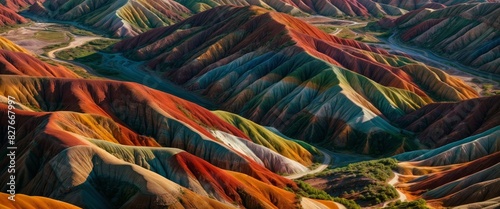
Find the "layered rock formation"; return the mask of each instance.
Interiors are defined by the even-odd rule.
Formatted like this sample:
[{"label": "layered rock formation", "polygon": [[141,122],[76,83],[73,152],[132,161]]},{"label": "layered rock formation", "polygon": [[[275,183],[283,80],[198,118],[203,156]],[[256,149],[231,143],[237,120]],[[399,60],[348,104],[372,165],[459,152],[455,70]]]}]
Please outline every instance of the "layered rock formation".
[{"label": "layered rock formation", "polygon": [[500,125],[500,96],[489,97],[474,99],[453,103],[436,103],[425,106],[401,118],[396,121],[407,130],[417,133],[417,139],[431,147],[437,147],[445,145],[470,136],[476,135]]},{"label": "layered rock formation", "polygon": [[31,5],[29,11],[36,15],[68,21],[76,21],[110,33],[118,37],[128,37],[137,35],[150,29],[173,24],[178,22],[194,14],[220,6],[228,5],[237,6],[245,6],[254,5],[273,10],[297,15],[314,14],[318,14],[328,16],[367,16],[400,15],[406,11],[390,5],[376,3],[370,0],[353,0],[347,1],[323,0],[315,2],[301,1],[277,0],[255,1],[241,0],[231,1],[211,0],[207,1],[165,0],[158,1],[144,0],[119,0],[105,1],[97,0],[85,1],[79,0],[61,1],[57,0],[39,1],[12,1],[5,2],[7,6],[15,9]]},{"label": "layered rock formation", "polygon": [[373,0],[376,2],[390,5],[407,10],[413,10],[421,8],[443,8],[447,6],[452,6],[457,4],[461,4],[466,2],[469,3],[479,3],[490,2],[492,1],[484,0],[470,0],[466,1],[462,0]]},{"label": "layered rock formation", "polygon": [[407,161],[399,164],[399,171],[404,175],[399,179],[403,179],[404,184],[398,185],[414,196],[419,196],[428,200],[432,205],[442,207],[448,207],[464,205],[469,205],[470,207],[483,205],[485,207],[493,205],[488,201],[493,201],[500,196],[500,192],[497,188],[500,184],[499,168],[500,146],[500,126],[497,126],[484,132],[449,144],[433,150],[419,152],[414,155],[411,153],[407,153],[397,156],[398,159]]},{"label": "layered rock formation", "polygon": [[22,9],[27,8],[30,6],[39,2],[41,3],[45,1],[46,0],[5,0],[1,2],[3,3],[2,4],[11,9],[15,11],[18,11]]},{"label": "layered rock formation", "polygon": [[495,74],[500,74],[500,32],[500,3],[483,3],[479,4],[462,4],[440,9],[419,9],[406,14],[394,20],[393,24],[387,24],[387,20],[382,24],[390,27],[396,26],[398,30],[399,38],[406,43],[420,47],[429,49],[441,55],[478,69],[479,70]]},{"label": "layered rock formation", "polygon": [[6,50],[14,52],[22,52],[26,54],[32,55],[33,54],[26,49],[20,46],[5,38],[0,36],[0,49],[2,50]]},{"label": "layered rock formation", "polygon": [[2,26],[19,24],[22,23],[26,23],[29,21],[16,13],[16,11],[10,8],[0,4],[0,27]]},{"label": "layered rock formation", "polygon": [[67,1],[49,0],[42,4],[38,3],[30,7],[30,12],[42,16],[68,21],[76,21],[100,30],[106,31],[117,37],[123,37],[134,36],[152,28],[169,25],[179,21],[192,14],[187,8],[172,0],[163,0],[159,1],[145,0],[121,0],[105,1],[95,0],[89,1],[75,0]]},{"label": "layered rock formation", "polygon": [[366,153],[382,153],[381,148],[386,152],[399,152],[406,148],[400,131],[388,122],[413,111],[430,102],[438,100],[456,101],[476,97],[477,93],[458,79],[452,77],[439,70],[414,61],[406,57],[393,55],[384,50],[351,40],[345,40],[324,33],[318,29],[288,15],[272,12],[256,7],[220,7],[195,16],[170,27],[155,29],[117,44],[115,49],[132,59],[146,61],[149,69],[163,73],[163,76],[189,90],[210,99],[225,109],[243,116],[261,124],[275,127],[290,136],[309,141],[322,142],[331,147],[351,149]]},{"label": "layered rock formation", "polygon": [[[16,191],[21,199],[33,199],[27,207],[70,207],[49,198],[67,202],[83,208],[108,207],[135,208],[233,208],[237,207],[256,208],[294,208],[302,205],[294,193],[284,190],[285,187],[298,189],[294,182],[275,173],[289,174],[305,172],[312,163],[314,149],[309,145],[288,140],[267,132],[260,133],[266,129],[253,123],[251,131],[239,128],[227,122],[232,116],[227,116],[223,119],[200,106],[138,84],[105,80],[86,80],[71,76],[71,71],[63,67],[48,65],[25,53],[2,50],[4,68],[0,77],[0,117],[6,117],[9,111],[14,111],[16,119],[15,129],[16,133]],[[9,158],[1,158],[0,163],[3,169],[0,179],[4,191],[10,175],[7,171]],[[320,207],[337,206],[332,202],[306,199],[311,204]],[[9,108],[7,100],[9,96],[16,101],[15,109]],[[33,70],[25,68],[23,60],[28,60]],[[7,138],[7,130],[0,130],[0,137]],[[22,194],[49,197],[45,198],[29,198]],[[2,150],[7,150],[7,144],[2,144]]]},{"label": "layered rock formation", "polygon": [[22,194],[17,194],[13,199],[16,201],[12,201],[8,199],[10,195],[2,192],[0,195],[0,208],[10,209],[12,208],[35,209],[51,209],[55,208],[66,209],[76,209],[81,208],[70,204],[45,197],[35,196],[30,196]]}]

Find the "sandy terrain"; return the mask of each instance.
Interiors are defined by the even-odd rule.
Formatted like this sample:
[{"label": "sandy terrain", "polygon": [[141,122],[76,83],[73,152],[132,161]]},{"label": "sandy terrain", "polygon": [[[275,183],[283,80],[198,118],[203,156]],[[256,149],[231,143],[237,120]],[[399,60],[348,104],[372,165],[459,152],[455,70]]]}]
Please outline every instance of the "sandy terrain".
[{"label": "sandy terrain", "polygon": [[312,16],[306,17],[301,17],[297,18],[300,19],[310,24],[316,25],[320,25],[339,26],[349,26],[351,25],[362,24],[354,21],[337,19],[323,16],[315,15]]},{"label": "sandy terrain", "polygon": [[[302,197],[301,203],[302,207],[302,208],[311,209],[329,209],[331,208],[323,204],[312,200],[308,198]],[[345,209],[347,208],[343,205],[338,203],[335,203],[338,209]]]},{"label": "sandy terrain", "polygon": [[42,31],[48,31],[48,29],[64,32],[66,32],[62,30],[58,30],[50,27],[56,24],[51,23],[32,23],[30,26],[18,28],[8,31],[0,35],[23,47],[27,49],[36,54],[41,54],[44,52],[42,48],[47,46],[65,42],[69,41],[69,37],[63,40],[53,41],[47,41],[34,38],[36,33]]},{"label": "sandy terrain", "polygon": [[62,51],[68,49],[77,47],[82,45],[90,41],[102,38],[103,37],[89,36],[75,36],[73,41],[67,46],[66,47],[58,48],[54,50],[47,52],[48,57],[54,59],[55,57],[55,53],[59,51]]}]

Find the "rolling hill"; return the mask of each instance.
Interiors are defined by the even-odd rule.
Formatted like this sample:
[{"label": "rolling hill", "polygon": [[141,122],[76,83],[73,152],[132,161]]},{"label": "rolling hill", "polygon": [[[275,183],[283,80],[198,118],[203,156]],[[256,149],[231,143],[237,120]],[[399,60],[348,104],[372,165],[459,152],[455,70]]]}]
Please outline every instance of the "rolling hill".
[{"label": "rolling hill", "polygon": [[426,144],[430,147],[439,147],[470,136],[476,135],[483,132],[500,125],[500,96],[494,96],[474,99],[453,103],[436,103],[425,106],[399,119],[396,123],[400,124],[405,129],[417,133],[417,137],[422,143]]},{"label": "rolling hill", "polygon": [[396,156],[399,160],[406,162],[399,163],[399,171],[403,174],[402,178],[404,183],[398,186],[413,196],[425,198],[432,205],[438,207],[450,207],[470,204],[470,206],[485,204],[485,206],[489,205],[488,202],[499,196],[500,192],[496,188],[499,184],[499,173],[500,165],[498,161],[500,154],[500,140],[500,126],[497,126],[482,133],[468,137],[435,149],[427,151],[420,151],[414,155],[411,153],[406,153]]},{"label": "rolling hill", "polygon": [[137,35],[150,29],[174,24],[194,14],[220,6],[228,5],[237,6],[245,6],[254,5],[273,10],[297,15],[316,14],[331,16],[341,16],[345,15],[352,16],[381,16],[386,14],[395,15],[401,15],[405,11],[389,5],[381,5],[369,0],[357,1],[353,0],[349,1],[331,1],[305,2],[301,1],[295,2],[284,0],[254,1],[241,0],[233,1],[226,1],[214,0],[207,1],[163,0],[159,1],[143,0],[119,0],[105,1],[93,0],[89,1],[75,0],[67,1],[63,2],[55,0],[49,0],[44,2],[21,2],[17,4],[26,4],[30,5],[29,12],[39,16],[53,18],[58,20],[71,21],[75,21],[109,33],[117,37],[129,37]]},{"label": "rolling hill", "polygon": [[14,52],[20,52],[31,55],[33,54],[28,50],[14,43],[6,38],[0,36],[0,49],[2,50],[6,50]]},{"label": "rolling hill", "polygon": [[37,2],[43,2],[46,0],[4,0],[0,1],[0,2],[3,6],[4,5],[10,9],[11,9],[17,12],[18,11],[29,7]]},{"label": "rolling hill", "polygon": [[0,208],[3,209],[21,208],[26,209],[50,209],[54,208],[69,209],[76,209],[81,208],[61,201],[59,201],[48,198],[37,196],[31,196],[20,194],[16,194],[16,201],[12,201],[8,199],[8,194],[2,192],[0,195],[1,198],[0,203]]},{"label": "rolling hill", "polygon": [[32,5],[29,10],[30,12],[43,17],[48,17],[66,21],[76,21],[93,28],[108,32],[114,36],[119,37],[128,37],[133,36],[152,28],[169,25],[179,21],[192,14],[187,8],[172,0],[163,0],[159,1],[147,0],[121,0],[101,1],[97,0],[87,1],[79,0],[63,1],[49,0],[42,3],[38,2]]},{"label": "rolling hill", "polygon": [[[291,208],[307,205],[335,208],[334,202],[313,200],[308,198],[298,199],[296,194],[283,188],[298,189],[294,182],[277,174],[289,174],[307,171],[317,151],[309,145],[285,139],[255,124],[250,131],[226,122],[232,115],[224,119],[199,106],[168,94],[145,87],[140,84],[97,79],[87,80],[71,76],[71,71],[61,66],[52,66],[24,53],[1,50],[5,68],[0,76],[0,116],[8,115],[7,97],[12,96],[16,101],[16,144],[18,148],[16,164],[16,192],[24,194],[16,197],[23,199],[33,199],[32,207],[50,207],[61,203],[53,202],[50,198],[70,203],[79,207],[119,207],[128,208],[137,207],[160,208],[167,206],[174,208]],[[5,186],[10,175],[6,171],[8,159],[3,157],[0,163],[4,168],[0,180]],[[31,70],[22,68],[25,63],[18,61],[21,56],[30,62]],[[6,138],[8,132],[1,130],[0,135]],[[24,195],[42,196],[48,198],[32,198]],[[7,150],[7,144],[2,144],[2,150]]]},{"label": "rolling hill", "polygon": [[21,16],[17,14],[15,10],[12,9],[0,4],[0,27],[2,26],[13,25],[22,23],[26,23],[29,21],[28,20]]},{"label": "rolling hill", "polygon": [[240,0],[230,1],[230,2],[222,0],[177,0],[177,1],[196,13],[214,8],[218,6],[230,5],[235,6],[256,6],[280,12],[296,15],[301,15],[308,14],[312,15],[337,16],[376,16],[389,14],[390,15],[399,15],[404,13],[406,11],[393,6],[385,4],[380,4],[370,0],[351,0],[347,1],[327,0],[308,1],[300,0],[295,1],[289,0],[266,0],[262,1]]},{"label": "rolling hill", "polygon": [[172,26],[152,30],[130,39],[125,40],[115,45],[115,50],[134,60],[145,61],[145,68],[161,73],[163,77],[209,99],[226,110],[237,114],[263,125],[275,127],[287,135],[311,142],[321,142],[327,146],[354,150],[365,153],[381,154],[382,146],[385,153],[398,152],[409,149],[400,130],[389,123],[433,101],[456,101],[477,97],[477,93],[458,79],[450,76],[438,69],[421,64],[403,56],[392,55],[383,49],[375,48],[359,42],[337,38],[286,14],[272,12],[256,7],[232,7],[226,6],[203,12]]},{"label": "rolling hill", "polygon": [[[500,96],[481,97],[467,84],[437,68],[416,61],[403,53],[396,53],[364,43],[332,36],[290,15],[373,16],[406,14],[396,19],[384,19],[384,24],[397,27],[399,40],[428,48],[449,57],[486,72],[498,73],[498,3],[462,4],[462,0],[395,1],[391,0],[264,0],[260,1],[240,0],[78,0],[60,1],[4,0],[0,6],[0,24],[19,24],[26,20],[13,11],[27,9],[36,15],[67,21],[74,21],[127,39],[113,45],[113,51],[102,51],[84,58],[104,64],[94,68],[108,68],[117,73],[106,77],[120,79],[131,77],[131,83],[100,78],[85,79],[66,67],[48,63],[7,39],[0,37],[0,119],[15,113],[16,177],[16,202],[8,201],[6,193],[0,193],[0,208],[335,208],[344,208],[331,200],[344,201],[348,209],[356,203],[366,206],[381,207],[398,198],[412,200],[423,197],[432,207],[498,208],[500,177]],[[0,159],[0,188],[7,191],[9,157]],[[165,88],[148,87],[151,76]],[[320,191],[301,181],[294,181],[296,175],[302,176]],[[9,152],[7,143],[1,143],[0,156]],[[9,129],[0,129],[0,137],[9,139]],[[13,98],[17,103],[9,107],[9,98]],[[320,159],[334,163],[318,165]]]},{"label": "rolling hill", "polygon": [[422,8],[443,8],[447,6],[452,6],[457,4],[468,3],[478,3],[491,2],[487,0],[374,0],[374,1],[382,4],[386,4],[398,7],[407,10],[414,10]]},{"label": "rolling hill", "polygon": [[438,54],[485,72],[496,74],[500,74],[500,51],[500,3],[482,3],[480,4],[462,4],[440,9],[419,9],[406,14],[394,20],[392,24],[387,24],[387,20],[383,20],[385,25],[391,27],[397,27],[397,36],[404,42],[419,47],[429,49]]}]

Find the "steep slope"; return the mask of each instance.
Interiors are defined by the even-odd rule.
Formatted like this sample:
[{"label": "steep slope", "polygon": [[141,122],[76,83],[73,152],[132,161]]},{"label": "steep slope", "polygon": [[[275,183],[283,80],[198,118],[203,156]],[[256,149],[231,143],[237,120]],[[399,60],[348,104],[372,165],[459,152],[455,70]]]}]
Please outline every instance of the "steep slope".
[{"label": "steep slope", "polygon": [[200,12],[214,8],[218,6],[228,5],[239,6],[250,6],[252,5],[274,10],[280,12],[296,15],[307,14],[317,14],[327,16],[340,16],[344,15],[351,16],[377,16],[389,14],[390,15],[399,15],[404,13],[406,11],[390,5],[377,3],[371,0],[350,0],[346,1],[328,0],[307,1],[303,0],[266,0],[262,1],[240,0],[229,1],[219,0],[176,0],[180,3],[184,5],[192,11],[196,12]]},{"label": "steep slope", "polygon": [[22,9],[27,8],[37,2],[43,3],[46,0],[2,0],[1,3],[10,9],[15,10],[13,11],[18,11]]},{"label": "steep slope", "polygon": [[10,209],[14,208],[33,209],[51,209],[55,208],[66,209],[78,209],[79,207],[63,202],[48,198],[36,196],[31,196],[20,194],[15,195],[15,201],[8,200],[9,194],[1,192],[0,195],[0,209]]},{"label": "steep slope", "polygon": [[16,52],[21,52],[32,55],[33,54],[26,49],[20,46],[5,38],[0,36],[0,50],[6,50]]},{"label": "steep slope", "polygon": [[[163,93],[148,89],[146,94],[138,84],[129,84],[134,92],[126,94],[142,99],[140,95],[151,95],[158,100],[136,102],[128,97],[126,106],[117,98],[109,98],[113,89],[120,82],[102,81],[88,81],[73,79],[37,78],[10,76],[0,76],[0,81],[5,85],[0,88],[1,95],[12,95],[18,102],[42,107],[53,112],[33,112],[16,110],[16,121],[23,126],[17,127],[16,144],[19,148],[16,175],[23,177],[16,186],[21,193],[51,197],[83,207],[141,207],[158,208],[166,206],[192,208],[230,208],[234,204],[249,208],[297,208],[301,203],[296,201],[296,195],[274,186],[297,188],[293,182],[273,174],[256,162],[266,165],[279,165],[281,168],[272,168],[279,172],[287,173],[287,169],[296,167],[300,164],[245,139],[239,138],[245,146],[237,146],[239,141],[229,141],[231,136],[236,137],[228,132],[245,137],[239,130],[222,121],[207,111],[175,98],[167,99]],[[145,116],[144,123],[136,121],[132,124],[121,118],[113,111],[131,112],[136,111]],[[159,127],[146,117],[152,117],[159,121],[176,120],[185,125],[183,129],[174,123]],[[166,148],[165,140],[172,140],[170,147],[184,147],[188,150],[195,150],[196,154],[209,160],[207,161],[176,148]],[[202,125],[216,135],[208,135],[201,141],[196,139],[196,134],[203,135],[203,130],[192,131]],[[164,109],[163,118],[153,112],[165,107],[162,102],[176,106],[183,111]],[[297,147],[293,142],[287,143],[281,142],[295,148],[305,157],[313,157],[307,151]],[[161,129],[161,134],[145,134],[143,129]],[[0,103],[0,115],[6,116],[8,109],[6,105]],[[64,111],[63,110],[78,110],[95,114],[86,114]],[[235,170],[244,174],[224,170],[213,165],[209,161],[225,169]],[[2,172],[2,182],[8,179],[8,172]],[[92,107],[92,100],[101,101],[98,107]],[[3,158],[0,164],[7,165],[9,159]],[[142,106],[155,108],[141,112]],[[64,181],[57,180],[56,176],[66,176]],[[119,107],[112,102],[108,103],[109,99],[119,102]],[[102,85],[112,89],[107,92],[102,89]],[[72,93],[61,93],[61,87]],[[278,146],[266,143],[270,147],[276,150]],[[222,204],[208,197],[230,204]],[[0,135],[6,136],[7,132],[2,130]],[[295,156],[294,150],[287,151]],[[79,108],[70,105],[77,103]],[[62,96],[59,101],[53,99]],[[74,95],[69,98],[63,95]],[[255,125],[258,130],[264,129]],[[93,198],[84,198],[89,195]]]},{"label": "steep slope", "polygon": [[485,201],[468,204],[462,205],[454,208],[458,209],[477,208],[490,209],[494,209],[500,207],[500,197],[496,197]]},{"label": "steep slope", "polygon": [[405,129],[417,133],[417,138],[422,142],[430,147],[439,147],[464,138],[481,133],[485,131],[500,125],[500,95],[488,97],[468,100],[455,103],[436,103],[427,105],[395,121]]},{"label": "steep slope", "polygon": [[500,74],[500,32],[500,3],[483,3],[479,4],[462,4],[441,9],[421,9],[413,11],[400,17],[394,21],[394,25],[398,28],[398,35],[400,39],[406,43],[420,47],[429,49],[439,54],[480,70],[496,74]]},{"label": "steep slope", "polygon": [[400,15],[406,11],[396,7],[384,4],[380,4],[369,0],[351,0],[347,1],[327,0],[323,0],[312,2],[308,1],[272,0],[259,1],[241,0],[228,1],[222,0],[163,0],[159,1],[143,0],[115,0],[109,1],[93,0],[89,1],[77,0],[66,1],[52,0],[48,0],[43,3],[30,1],[17,3],[7,2],[8,5],[22,4],[22,6],[31,5],[30,12],[42,16],[54,18],[61,20],[76,21],[110,32],[116,36],[134,36],[146,30],[176,23],[193,14],[224,5],[241,6],[248,6],[253,5],[281,12],[298,15],[311,14],[316,14],[328,16],[365,16]]},{"label": "steep slope", "polygon": [[163,73],[164,77],[221,105],[224,109],[241,115],[263,125],[272,126],[292,137],[315,142],[322,142],[329,146],[344,148],[366,153],[398,152],[408,149],[399,130],[387,122],[414,110],[434,100],[457,101],[478,96],[475,92],[461,81],[435,69],[401,56],[392,55],[383,50],[350,40],[339,39],[288,15],[268,11],[255,7],[219,7],[202,13],[170,27],[155,29],[117,44],[114,50],[123,52],[129,58],[146,62],[147,68]]},{"label": "steep slope", "polygon": [[[182,150],[173,148],[147,147],[151,146],[159,146],[152,138],[133,133],[106,117],[62,111],[47,113],[38,113],[22,111],[16,111],[17,120],[24,125],[18,129],[19,135],[16,140],[16,145],[20,148],[17,156],[24,156],[17,160],[16,176],[27,176],[31,178],[22,178],[15,187],[22,193],[56,198],[85,208],[106,206],[121,207],[140,207],[150,204],[154,207],[164,204],[176,204],[180,203],[189,208],[209,208],[208,204],[215,208],[224,207],[207,197],[212,197],[220,201],[240,205],[248,208],[265,207],[292,208],[296,206],[295,195],[250,177],[228,172],[212,165],[205,161]],[[144,183],[133,179],[137,176],[147,176]],[[64,175],[68,180],[62,182],[52,178]],[[92,201],[84,200],[85,194],[92,194]],[[6,115],[7,107],[2,104],[2,115]],[[160,188],[145,187],[146,184],[154,184]],[[153,198],[161,198],[165,203],[155,202]],[[166,189],[168,195],[155,192]],[[2,180],[8,179],[7,173],[3,172]],[[147,145],[145,146],[125,146],[120,144]],[[190,190],[184,189],[172,183],[180,184]],[[259,190],[249,185],[258,185]],[[9,163],[4,158],[2,164]],[[63,192],[69,188],[72,192]],[[179,201],[172,201],[176,196]],[[34,146],[29,145],[36,142]],[[125,199],[129,201],[119,201]]]},{"label": "steep slope", "polygon": [[[266,128],[259,125],[238,115],[227,112],[221,111],[216,111],[212,112],[222,119],[238,128],[255,143],[270,148],[270,149],[298,162],[308,165],[311,163],[311,153],[320,153],[317,149],[312,146],[299,141],[294,142],[286,139],[278,135],[271,131]],[[297,144],[301,142],[301,145]]]},{"label": "steep slope", "polygon": [[3,76],[0,79],[4,85],[0,87],[1,95],[10,95],[18,99],[19,103],[40,109],[54,111],[60,110],[90,113],[110,117],[137,133],[153,137],[157,143],[163,146],[180,148],[198,156],[221,168],[247,173],[267,182],[272,182],[278,185],[284,185],[291,182],[268,171],[265,167],[279,173],[293,173],[303,171],[304,166],[262,146],[253,144],[241,131],[220,119],[206,110],[196,105],[164,93],[141,86],[137,84],[98,80],[58,79],[53,79]]},{"label": "steep slope", "polygon": [[[302,143],[307,149],[295,142],[267,133],[263,135],[259,132],[266,129],[255,124],[245,133],[209,111],[179,98],[137,84],[104,80],[85,80],[65,75],[69,70],[63,67],[52,66],[24,53],[1,50],[3,57],[2,63],[5,68],[0,77],[0,117],[6,117],[10,109],[7,105],[7,97],[14,98],[16,119],[16,145],[19,149],[16,153],[16,193],[41,196],[68,202],[83,208],[110,207],[135,208],[139,207],[158,208],[232,208],[236,207],[257,208],[295,208],[302,204],[293,193],[282,189],[286,187],[298,190],[294,182],[274,173],[289,174],[308,171],[306,167],[312,164],[313,155],[308,150],[315,151],[310,145]],[[9,158],[1,158],[0,163],[4,167],[0,179],[5,190],[10,175],[7,171]],[[319,206],[335,206],[334,202],[320,202],[309,200],[311,204]],[[1,130],[0,137],[7,137],[7,130]],[[33,203],[53,204],[44,199]],[[1,145],[2,150],[7,150],[7,143]],[[251,138],[260,143],[253,143]]]},{"label": "steep slope", "polygon": [[78,78],[79,76],[70,70],[62,66],[58,65],[57,66],[45,63],[36,58],[29,54],[26,54],[26,52],[15,52],[10,50],[14,50],[25,51],[25,49],[18,47],[14,45],[10,45],[6,46],[0,46],[0,47],[4,48],[9,48],[9,50],[0,49],[0,74],[13,75],[21,75],[40,76],[57,77]]},{"label": "steep slope", "polygon": [[472,136],[433,150],[426,151],[417,155],[417,157],[409,157],[412,153],[406,153],[395,157],[406,162],[399,163],[399,172],[404,174],[402,178],[405,183],[398,185],[413,196],[420,196],[424,198],[434,206],[447,207],[484,202],[490,199],[500,196],[500,191],[495,187],[498,187],[500,178],[499,173],[500,165],[498,160],[500,157],[500,125],[496,127],[477,135]]},{"label": "steep slope", "polygon": [[17,14],[15,10],[12,9],[0,4],[0,27],[2,26],[19,24],[22,23],[26,23],[29,21],[28,20],[21,16]]},{"label": "steep slope", "polygon": [[490,2],[492,1],[484,0],[375,0],[373,1],[377,2],[390,5],[407,10],[415,10],[421,8],[443,8],[447,6],[452,6],[457,4],[468,3],[479,3]]},{"label": "steep slope", "polygon": [[94,0],[90,1],[76,0],[65,1],[53,0],[49,0],[42,4],[38,3],[29,8],[31,13],[60,20],[71,21],[76,21],[110,33],[115,36],[120,37],[134,36],[149,29],[172,24],[181,20],[190,15],[192,13],[183,6],[172,0],[163,0],[159,1],[147,0],[114,0],[108,1]]}]

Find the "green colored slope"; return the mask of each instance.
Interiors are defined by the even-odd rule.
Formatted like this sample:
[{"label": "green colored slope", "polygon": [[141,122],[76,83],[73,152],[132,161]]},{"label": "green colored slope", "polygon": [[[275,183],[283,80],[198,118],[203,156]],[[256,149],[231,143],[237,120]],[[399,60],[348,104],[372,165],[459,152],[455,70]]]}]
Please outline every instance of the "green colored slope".
[{"label": "green colored slope", "polygon": [[[361,75],[321,61],[303,52],[278,66],[273,66],[274,70],[267,73],[259,79],[252,81],[247,78],[257,78],[260,72],[259,66],[277,63],[273,59],[262,62],[253,68],[234,68],[230,64],[213,70],[195,81],[199,88],[204,89],[203,83],[211,83],[219,79],[218,85],[233,84],[235,86],[217,87],[227,89],[226,94],[214,96],[214,99],[223,99],[230,94],[224,104],[240,114],[260,123],[281,129],[285,134],[312,142],[324,142],[335,147],[342,147],[368,153],[394,152],[399,148],[405,147],[400,130],[392,126],[385,118],[397,118],[424,105],[427,102],[415,94],[401,89],[385,87]],[[377,148],[369,148],[375,144],[380,143],[373,139],[365,141],[362,139],[371,138],[379,134],[387,135],[387,145],[391,144],[390,149],[385,149],[383,143]],[[240,79],[231,75],[236,73],[242,75]],[[290,71],[290,66],[295,66],[294,70]],[[246,62],[243,66],[252,64]],[[226,81],[225,77],[232,77]],[[252,82],[249,86],[243,85]]]},{"label": "green colored slope", "polygon": [[279,153],[289,158],[302,163],[306,165],[310,165],[312,157],[311,153],[319,154],[318,150],[312,146],[306,143],[300,144],[295,141],[290,140],[282,137],[263,127],[249,120],[235,114],[223,111],[213,111],[214,115],[215,114],[227,122],[233,125],[245,133],[254,143],[259,144],[270,149]]},{"label": "green colored slope", "polygon": [[484,132],[446,145],[429,151],[418,151],[406,153],[395,156],[395,159],[409,161],[419,161],[419,164],[427,166],[436,166],[451,165],[453,164],[469,162],[487,155],[500,151],[500,144],[498,139],[500,138],[500,126],[496,127]]}]

